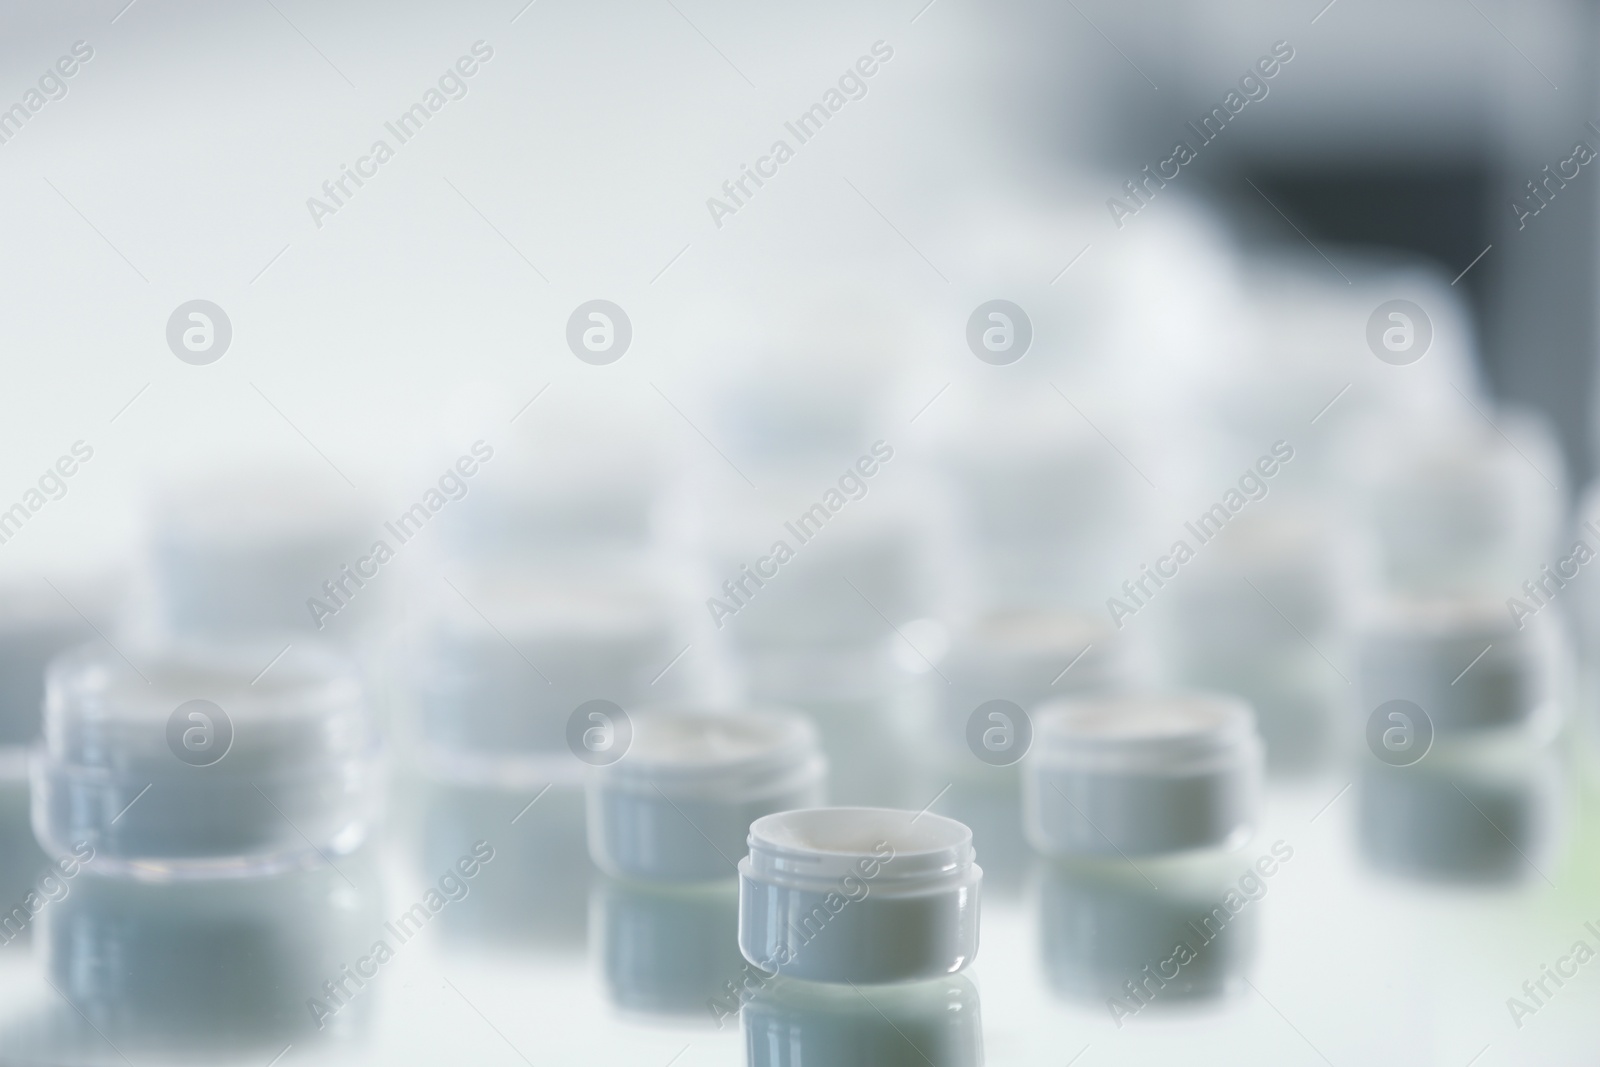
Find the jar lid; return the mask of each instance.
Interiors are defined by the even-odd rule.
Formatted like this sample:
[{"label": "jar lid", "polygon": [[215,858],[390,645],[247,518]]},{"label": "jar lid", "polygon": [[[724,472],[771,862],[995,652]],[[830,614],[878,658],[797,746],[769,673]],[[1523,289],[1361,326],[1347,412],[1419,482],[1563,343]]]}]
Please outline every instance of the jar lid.
[{"label": "jar lid", "polygon": [[1221,764],[1257,759],[1261,746],[1250,706],[1238,698],[1200,693],[1167,694],[1127,694],[1066,700],[1044,705],[1036,719],[1032,759],[1051,766],[1074,770],[1158,774],[1182,774]]},{"label": "jar lid", "polygon": [[750,824],[747,876],[756,881],[794,888],[825,891],[847,876],[860,876],[862,862],[882,864],[881,871],[871,878],[876,892],[903,894],[946,887],[969,877],[976,867],[971,829],[959,821],[930,813],[870,807],[832,807],[787,811],[766,816]]}]

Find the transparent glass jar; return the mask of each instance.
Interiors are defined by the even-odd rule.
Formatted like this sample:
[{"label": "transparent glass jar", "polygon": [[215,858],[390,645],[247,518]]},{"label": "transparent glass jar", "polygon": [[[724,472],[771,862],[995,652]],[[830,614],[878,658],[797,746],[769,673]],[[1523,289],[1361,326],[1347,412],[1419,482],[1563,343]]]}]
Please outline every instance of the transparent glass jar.
[{"label": "transparent glass jar", "polygon": [[157,651],[131,648],[131,661],[106,644],[85,646],[57,657],[47,672],[43,741],[31,760],[32,818],[35,835],[48,853],[62,857],[83,844],[94,850],[94,872],[157,880],[254,875],[321,863],[354,849],[365,839],[379,804],[379,743],[371,727],[361,681],[350,662],[324,648],[298,643],[285,649],[243,640],[238,643],[170,646]]}]

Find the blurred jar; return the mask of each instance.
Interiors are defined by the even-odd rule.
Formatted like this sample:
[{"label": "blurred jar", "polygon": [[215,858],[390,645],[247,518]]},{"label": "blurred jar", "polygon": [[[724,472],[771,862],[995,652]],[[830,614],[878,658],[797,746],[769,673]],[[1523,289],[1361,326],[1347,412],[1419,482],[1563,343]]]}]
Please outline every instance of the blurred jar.
[{"label": "blurred jar", "polygon": [[1530,620],[1516,618],[1506,605],[1488,597],[1393,597],[1373,607],[1359,634],[1359,688],[1363,711],[1370,715],[1389,701],[1409,701],[1422,711],[1432,735],[1442,744],[1516,738],[1538,743],[1550,740],[1561,725],[1560,691],[1564,662],[1560,625],[1552,615]]},{"label": "blurred jar", "polygon": [[574,580],[562,575],[524,569],[458,571],[452,587],[437,591],[436,600],[411,653],[417,721],[417,760],[424,771],[438,780],[519,788],[555,782],[581,782],[584,765],[569,746],[568,721],[581,704],[602,698],[627,710],[697,691],[694,659],[678,663],[686,644],[671,607],[657,589],[624,581]]},{"label": "blurred jar", "polygon": [[487,572],[543,569],[574,583],[592,580],[636,580],[654,564],[661,476],[659,446],[632,427],[618,427],[615,411],[596,410],[594,397],[568,397],[560,412],[544,408],[536,419],[514,424],[464,496],[440,516],[435,556],[457,566]]},{"label": "blurred jar", "polygon": [[1122,693],[1066,699],[1044,707],[1037,718],[1035,743],[1024,763],[1023,800],[1025,825],[1030,842],[1043,854],[1065,857],[1160,856],[1236,849],[1250,839],[1259,820],[1262,795],[1263,749],[1250,707],[1236,697],[1194,693]]},{"label": "blurred jar", "polygon": [[1379,579],[1385,588],[1399,593],[1507,596],[1553,558],[1565,508],[1565,477],[1560,451],[1546,422],[1519,410],[1490,414],[1500,422],[1497,430],[1470,409],[1447,422],[1391,428],[1381,436],[1354,443],[1349,453],[1355,492],[1363,502],[1374,536]]},{"label": "blurred jar", "polygon": [[862,647],[798,646],[757,651],[745,650],[736,665],[741,673],[747,700],[752,704],[790,707],[805,713],[818,731],[828,763],[830,801],[844,805],[897,806],[909,803],[905,737],[893,719],[890,703],[894,675],[882,645],[875,642]]},{"label": "blurred jar", "polygon": [[[1148,487],[1140,470],[1103,438],[1069,400],[1047,387],[1042,391],[1019,396],[1009,391],[987,391],[949,398],[951,410],[940,425],[937,454],[954,524],[958,566],[967,573],[962,606],[974,612],[1013,607],[1091,611],[1104,608],[1106,574],[1135,570],[1134,546],[1150,521]],[[1117,418],[1125,448],[1135,448],[1138,422]]]},{"label": "blurred jar", "polygon": [[904,758],[910,769],[912,796],[939,797],[937,810],[972,827],[977,848],[983,853],[988,889],[1004,893],[1019,890],[1029,851],[1022,830],[1019,762],[1032,740],[1032,713],[1051,699],[1070,694],[1113,690],[1131,682],[1136,655],[1128,638],[1113,631],[1104,617],[1022,608],[993,611],[949,629],[931,619],[909,623],[902,632],[917,648],[896,642],[893,656],[901,681],[893,688],[897,722],[906,742]]},{"label": "blurred jar", "polygon": [[[327,628],[330,637],[349,643],[382,618],[384,604],[395,591],[381,578],[350,578],[344,571],[373,550],[376,538],[389,540],[391,550],[399,547],[364,502],[344,486],[328,487],[326,472],[278,468],[234,471],[164,487],[149,504],[148,622],[159,632],[179,638],[211,638],[275,632],[305,636]],[[335,610],[331,617],[307,607],[312,598]]]},{"label": "blurred jar", "polygon": [[1413,766],[1390,766],[1370,756],[1362,759],[1358,781],[1358,826],[1361,854],[1372,867],[1390,874],[1419,881],[1470,884],[1505,884],[1549,882],[1556,876],[1565,800],[1564,777],[1560,760],[1545,746],[1503,742],[1476,746],[1439,746]]},{"label": "blurred jar", "polygon": [[734,878],[753,821],[775,812],[818,806],[825,798],[827,764],[819,750],[815,729],[803,716],[785,711],[716,712],[684,708],[647,709],[632,717],[630,745],[619,759],[591,769],[586,790],[590,855],[595,864],[613,876],[651,882],[707,882]]},{"label": "blurred jar", "polygon": [[[1405,442],[1477,416],[1468,404],[1487,405],[1479,373],[1472,310],[1463,293],[1433,264],[1367,248],[1343,248],[1334,253],[1347,277],[1340,279],[1316,252],[1297,244],[1250,255],[1244,262],[1242,287],[1249,297],[1250,341],[1225,352],[1189,404],[1202,411],[1213,432],[1236,449],[1251,450],[1288,432],[1295,444],[1318,442],[1296,454],[1297,483],[1316,492],[1337,491],[1350,476],[1363,481],[1374,472],[1369,465],[1406,452]],[[1394,324],[1381,309],[1398,298],[1411,302],[1428,321],[1413,321],[1413,339],[1427,342],[1411,362],[1398,365],[1379,357],[1372,348],[1371,324]],[[1352,456],[1360,456],[1358,470],[1345,469]]]},{"label": "blurred jar", "polygon": [[930,550],[923,532],[926,518],[916,488],[894,484],[907,468],[887,441],[863,442],[858,454],[848,454],[830,466],[766,476],[758,499],[741,487],[702,491],[696,516],[682,530],[685,549],[701,557],[695,603],[702,608],[699,620],[737,649],[761,652],[796,646],[854,646],[881,640],[896,626],[923,613],[936,596]]},{"label": "blurred jar", "polygon": [[87,646],[61,655],[48,670],[43,743],[34,755],[31,772],[34,832],[48,853],[59,858],[86,844],[96,852],[95,871],[153,880],[251,876],[315,863],[353,850],[366,838],[381,809],[380,745],[373,731],[360,676],[348,659],[306,641],[281,650],[275,642],[172,645],[156,651],[131,645],[135,662],[105,646]]},{"label": "blurred jar", "polygon": [[421,779],[404,790],[416,807],[404,824],[416,827],[419,835],[414,844],[412,872],[420,881],[433,882],[461,858],[464,844],[489,831],[494,858],[463,899],[453,901],[432,920],[447,950],[577,959],[585,951],[590,884],[596,875],[587,854],[583,789],[577,784],[562,782],[516,789]]},{"label": "blurred jar", "polygon": [[1542,613],[1548,604],[1559,603],[1562,611],[1573,623],[1581,665],[1588,669],[1596,662],[1591,650],[1600,649],[1600,579],[1591,578],[1592,564],[1600,560],[1600,480],[1587,486],[1577,504],[1569,539],[1537,574],[1530,574],[1514,595],[1518,612]]},{"label": "blurred jar", "polygon": [[1347,699],[1345,681],[1323,656],[1342,663],[1347,639],[1349,593],[1356,571],[1338,526],[1323,510],[1288,501],[1261,501],[1262,511],[1243,511],[1197,551],[1198,558],[1183,567],[1157,601],[1163,667],[1173,683],[1243,696],[1255,710],[1271,772],[1287,774],[1304,773],[1322,767],[1333,754],[1333,739]]},{"label": "blurred jar", "polygon": [[1511,882],[1538,876],[1548,879],[1560,843],[1561,767],[1550,745],[1561,727],[1570,688],[1561,621],[1553,612],[1521,619],[1493,598],[1398,598],[1382,606],[1362,635],[1359,681],[1366,719],[1366,750],[1359,756],[1359,829],[1363,855],[1375,868],[1412,879],[1460,882]]}]

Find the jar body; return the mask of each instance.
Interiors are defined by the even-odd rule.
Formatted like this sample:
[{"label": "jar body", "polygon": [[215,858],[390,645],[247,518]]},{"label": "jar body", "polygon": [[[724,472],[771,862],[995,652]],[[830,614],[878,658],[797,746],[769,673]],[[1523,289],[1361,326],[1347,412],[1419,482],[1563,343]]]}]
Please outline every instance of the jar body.
[{"label": "jar body", "polygon": [[835,887],[798,888],[761,882],[742,872],[740,883],[740,949],[746,959],[765,970],[793,978],[820,982],[893,983],[931,979],[963,970],[977,953],[979,932],[979,899],[982,871],[974,865],[959,883],[931,891],[911,894],[874,893],[869,882]]},{"label": "jar body", "polygon": [[1051,855],[1147,855],[1241,843],[1250,834],[1262,787],[1258,768],[1218,766],[1173,773],[1106,771],[1050,766],[1035,762],[1024,773],[1024,819],[1030,843],[1039,851]]},{"label": "jar body", "polygon": [[73,766],[37,752],[32,767],[31,809],[34,834],[46,852],[59,859],[84,843],[93,849],[95,872],[155,880],[216,877],[248,877],[317,865],[324,855],[348,854],[365,841],[378,805],[379,772],[377,754],[249,780],[177,763],[171,768],[139,763],[117,768]]},{"label": "jar body", "polygon": [[673,795],[671,790],[593,784],[588,791],[587,814],[590,853],[597,866],[612,876],[627,879],[691,882],[732,878],[746,849],[746,837],[751,823],[767,814],[821,804],[824,791],[824,773],[819,759],[814,767],[760,796],[727,799],[709,796]]}]

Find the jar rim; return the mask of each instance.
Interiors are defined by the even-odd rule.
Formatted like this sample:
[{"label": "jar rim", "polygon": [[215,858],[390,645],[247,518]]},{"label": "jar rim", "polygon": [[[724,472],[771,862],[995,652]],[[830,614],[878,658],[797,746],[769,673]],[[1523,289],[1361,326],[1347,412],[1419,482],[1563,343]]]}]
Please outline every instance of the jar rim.
[{"label": "jar rim", "polygon": [[977,872],[971,829],[957,820],[927,812],[867,807],[817,807],[769,814],[751,824],[748,839],[749,852],[740,870],[756,881],[809,889],[823,888],[851,876],[888,886],[898,893],[942,888],[971,879]]},{"label": "jar rim", "polygon": [[284,646],[271,639],[243,638],[126,646],[132,658],[102,641],[83,645],[59,654],[46,669],[43,731],[44,745],[55,759],[68,763],[110,764],[165,754],[169,719],[192,700],[216,704],[237,734],[236,750],[290,763],[364,754],[375,740],[367,718],[362,680],[354,663],[330,647],[298,639]]}]

